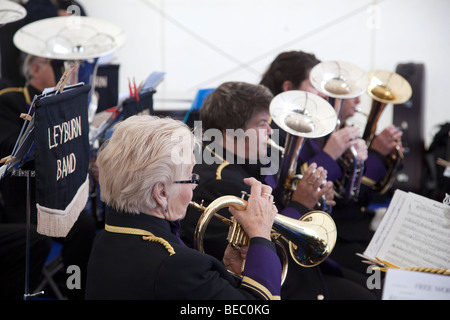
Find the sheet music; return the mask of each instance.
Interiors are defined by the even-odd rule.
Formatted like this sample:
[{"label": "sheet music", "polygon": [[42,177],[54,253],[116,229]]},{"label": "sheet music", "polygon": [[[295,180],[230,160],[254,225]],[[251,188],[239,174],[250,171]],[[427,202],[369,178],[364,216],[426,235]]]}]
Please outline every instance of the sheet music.
[{"label": "sheet music", "polygon": [[383,220],[364,254],[373,258],[377,257],[383,260],[402,268],[411,267],[450,268],[450,229],[448,226],[448,219],[445,215],[448,206],[444,204],[413,193],[408,193],[397,190],[394,196]]},{"label": "sheet music", "polygon": [[148,91],[152,89],[154,89],[158,86],[160,82],[162,82],[166,73],[165,72],[161,72],[155,71],[148,76],[144,83],[144,85],[142,89],[141,88],[141,93],[147,92]]},{"label": "sheet music", "polygon": [[396,190],[388,208],[374,235],[363,254],[371,258],[375,258],[395,223],[401,208],[404,202],[407,197],[407,192],[400,190]]}]

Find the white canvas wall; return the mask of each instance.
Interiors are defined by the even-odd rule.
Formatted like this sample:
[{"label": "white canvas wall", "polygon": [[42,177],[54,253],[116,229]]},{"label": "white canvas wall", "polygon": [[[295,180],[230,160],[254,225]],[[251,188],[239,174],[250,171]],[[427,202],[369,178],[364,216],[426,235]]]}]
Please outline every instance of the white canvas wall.
[{"label": "white canvas wall", "polygon": [[[127,42],[115,55],[115,62],[120,63],[120,91],[127,92],[127,77],[135,77],[137,82],[143,81],[152,71],[163,71],[168,74],[155,95],[155,109],[188,109],[198,89],[214,87],[225,81],[243,81],[257,83],[265,69],[278,53],[289,50],[301,50],[313,53],[321,60],[343,60],[351,62],[366,70],[383,69],[394,71],[398,63],[412,62],[425,64],[424,137],[427,146],[435,132],[435,126],[450,120],[449,96],[450,52],[450,1],[446,0],[339,0],[276,0],[80,0],[88,15],[114,22],[127,33]],[[380,121],[379,129],[392,122],[392,106],[386,109]],[[361,105],[363,109],[368,109],[369,98],[364,96]],[[354,123],[363,125],[365,120],[361,117],[355,116]]]}]

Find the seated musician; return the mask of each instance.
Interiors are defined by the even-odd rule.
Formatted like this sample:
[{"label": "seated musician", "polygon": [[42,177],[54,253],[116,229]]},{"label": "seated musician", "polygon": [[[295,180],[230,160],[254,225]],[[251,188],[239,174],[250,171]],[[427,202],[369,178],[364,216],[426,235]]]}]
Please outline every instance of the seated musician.
[{"label": "seated musician", "polygon": [[[249,188],[242,182],[243,178],[254,177],[261,181],[270,181],[273,174],[261,170],[271,166],[266,162],[267,138],[272,132],[269,123],[270,117],[269,106],[273,96],[267,88],[263,86],[239,82],[228,82],[222,84],[205,99],[200,110],[200,119],[205,136],[209,130],[219,131],[222,135],[222,139],[214,144],[204,141],[203,162],[196,165],[193,170],[202,176],[199,186],[194,191],[193,201],[200,203],[203,199],[205,207],[220,196],[228,195],[241,196],[241,191],[249,192]],[[362,287],[340,276],[339,269],[327,260],[318,266],[305,268],[300,266],[289,256],[287,276],[281,290],[281,299],[373,299],[372,294]],[[311,163],[301,180],[290,201],[285,207],[275,199],[280,213],[298,219],[313,208],[322,195],[326,195],[327,203],[334,204],[332,183],[327,183],[320,187],[326,176],[326,170]],[[228,226],[217,219],[212,219],[204,236],[204,251],[221,259],[221,253],[227,245]],[[197,208],[189,208],[186,216],[182,223],[181,234],[184,241],[191,244],[194,238],[194,231],[201,213]],[[248,133],[247,137],[234,135],[240,129]],[[252,131],[256,136],[256,142],[250,138]],[[220,214],[227,215],[226,210],[221,210]],[[327,273],[323,272],[322,268],[327,269]],[[279,155],[273,155],[275,160]]]},{"label": "seated musician", "polygon": [[[328,170],[328,179],[334,182],[340,179],[343,173],[338,161],[350,146],[354,146],[358,154],[358,161],[365,161],[365,168],[363,181],[367,185],[361,185],[358,201],[347,202],[335,197],[336,205],[333,209],[333,217],[336,223],[338,231],[338,238],[336,246],[331,257],[345,267],[350,275],[364,285],[367,279],[367,267],[355,253],[363,253],[374,233],[370,226],[374,213],[366,208],[373,199],[373,193],[370,186],[381,180],[386,174],[387,169],[384,163],[384,157],[394,150],[397,144],[401,146],[400,138],[402,133],[392,125],[388,127],[375,137],[369,150],[364,140],[359,138],[362,133],[359,127],[345,126],[346,120],[354,114],[356,106],[359,102],[359,98],[345,99],[339,115],[341,128],[324,138],[316,139],[307,139],[300,153],[300,162],[310,163],[314,162]],[[299,51],[281,52],[270,65],[262,78],[260,83],[269,88],[274,95],[290,90],[303,90],[327,98],[312,85],[309,76],[311,69],[321,61],[313,54]]]},{"label": "seated musician", "polygon": [[[187,126],[178,120],[141,115],[130,117],[118,124],[111,138],[105,142],[99,151],[97,160],[102,200],[112,208],[107,214],[105,229],[100,232],[95,240],[88,267],[86,299],[151,299],[176,300],[228,299],[279,299],[280,289],[281,265],[269,236],[276,211],[271,194],[272,189],[253,178],[240,181],[250,189],[250,197],[246,210],[229,209],[250,237],[250,245],[240,252],[226,248],[223,263],[213,257],[187,247],[178,236],[179,222],[184,216],[199,178],[192,170],[195,164],[194,153],[195,138]],[[236,271],[241,270],[243,258],[246,259],[243,279],[238,282],[227,270]]]}]

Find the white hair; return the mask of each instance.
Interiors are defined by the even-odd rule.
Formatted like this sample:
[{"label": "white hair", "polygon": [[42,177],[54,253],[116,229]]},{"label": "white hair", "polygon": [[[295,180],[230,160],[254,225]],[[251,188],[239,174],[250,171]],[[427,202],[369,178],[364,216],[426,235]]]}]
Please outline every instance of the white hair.
[{"label": "white hair", "polygon": [[[189,127],[180,121],[169,118],[162,118],[146,115],[128,117],[116,126],[113,135],[101,146],[97,159],[97,163],[99,170],[99,180],[101,192],[101,199],[107,204],[116,209],[131,213],[148,212],[158,206],[152,195],[152,189],[157,183],[161,183],[167,187],[171,186],[175,180],[183,165],[174,161],[173,150],[186,150],[185,145],[180,149],[180,145],[190,141],[190,152],[192,157],[194,146],[199,144]],[[176,133],[177,136],[182,134],[181,140],[172,136]],[[186,137],[191,138],[186,141]]]}]

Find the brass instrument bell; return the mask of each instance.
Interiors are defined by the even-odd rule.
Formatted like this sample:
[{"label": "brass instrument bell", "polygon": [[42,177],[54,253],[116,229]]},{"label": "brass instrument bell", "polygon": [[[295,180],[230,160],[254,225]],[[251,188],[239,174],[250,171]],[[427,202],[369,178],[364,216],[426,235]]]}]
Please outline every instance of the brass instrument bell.
[{"label": "brass instrument bell", "polygon": [[[372,103],[363,135],[362,137],[366,142],[369,148],[376,133],[377,125],[380,117],[387,104],[401,104],[406,102],[412,97],[412,89],[408,81],[398,74],[393,72],[381,70],[372,70],[368,74],[370,80],[367,89],[367,93],[372,99]],[[385,158],[385,164],[388,169],[387,173],[383,179],[374,185],[371,185],[372,189],[381,194],[386,193],[392,186],[395,181],[397,173],[404,159],[403,153],[397,145],[395,150]]]},{"label": "brass instrument bell", "polygon": [[300,151],[305,138],[318,138],[327,135],[334,130],[337,120],[337,116],[332,106],[324,99],[312,93],[298,90],[289,90],[281,93],[275,96],[271,102],[270,107],[270,113],[273,121],[282,129],[286,132],[286,141],[284,146],[281,166],[276,178],[277,184],[273,193],[285,204],[290,200],[290,196],[294,189],[293,182],[297,169],[297,164]]}]

